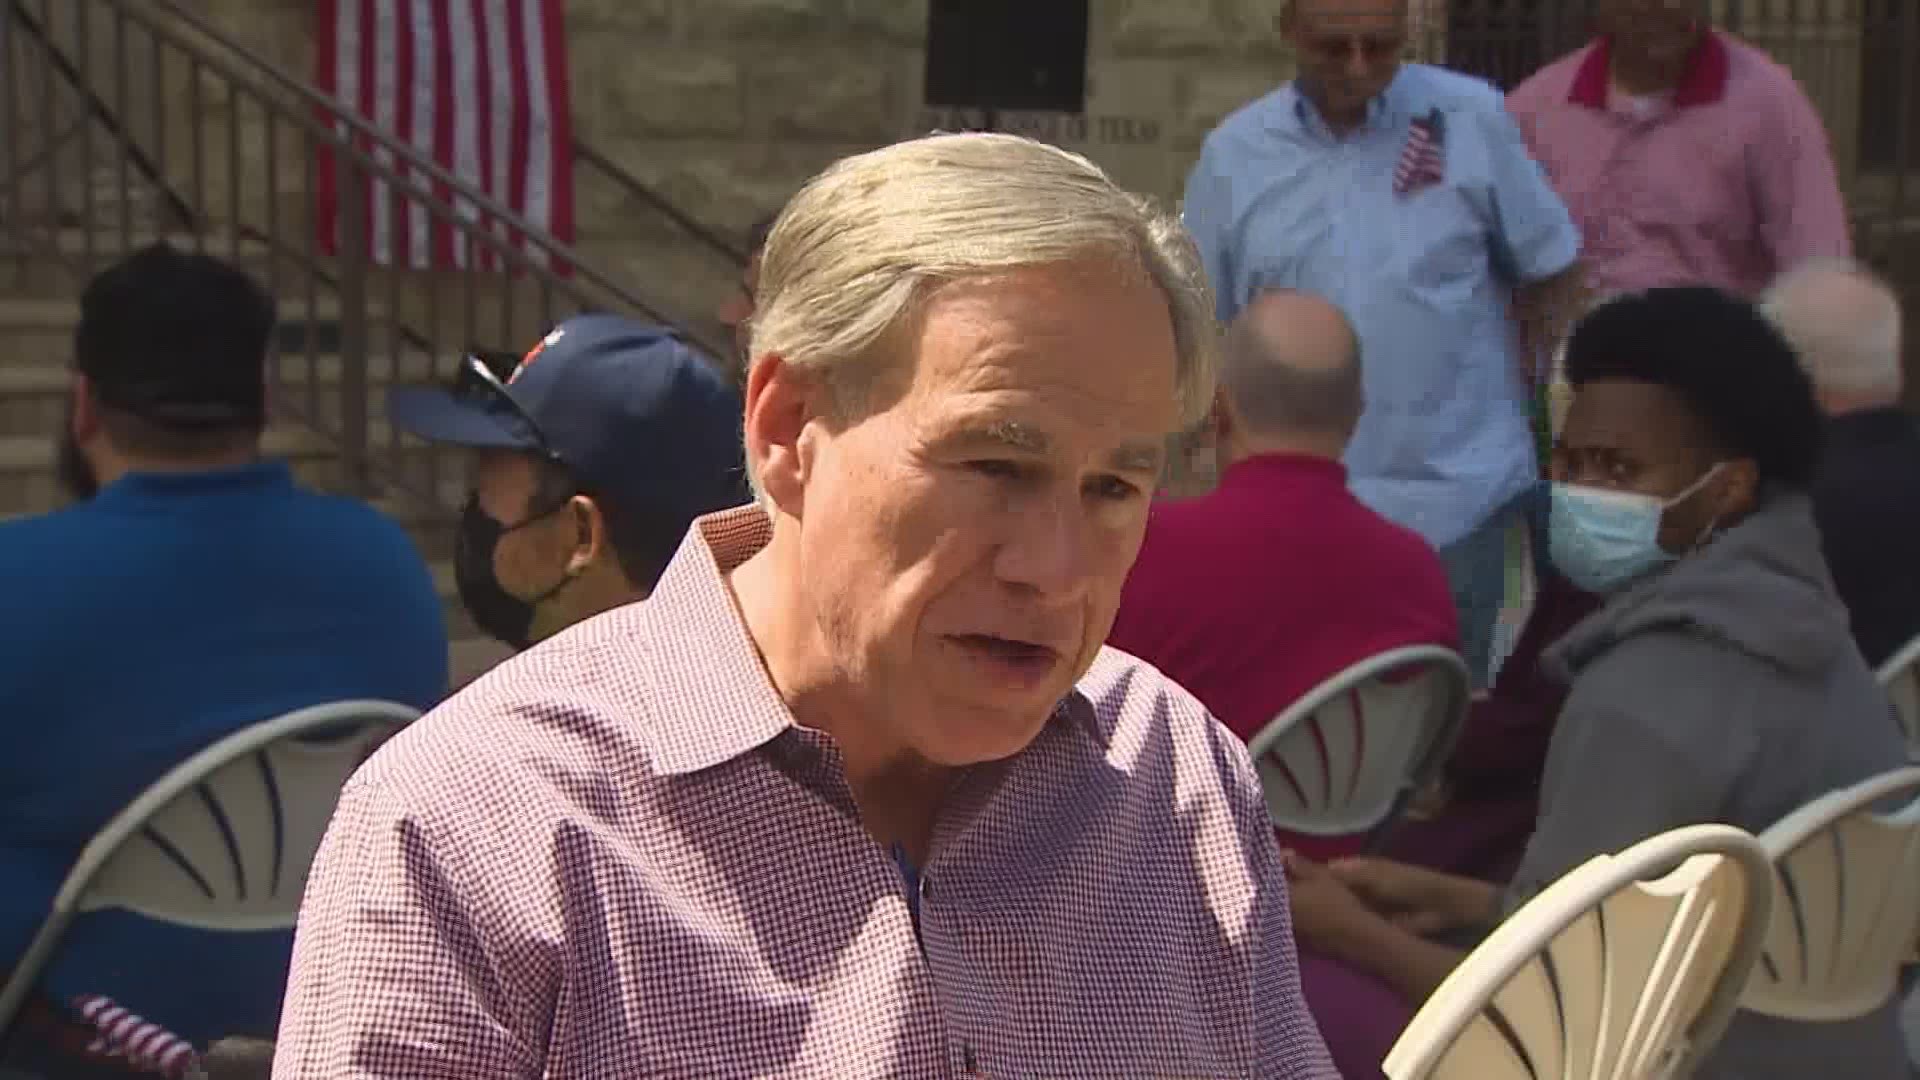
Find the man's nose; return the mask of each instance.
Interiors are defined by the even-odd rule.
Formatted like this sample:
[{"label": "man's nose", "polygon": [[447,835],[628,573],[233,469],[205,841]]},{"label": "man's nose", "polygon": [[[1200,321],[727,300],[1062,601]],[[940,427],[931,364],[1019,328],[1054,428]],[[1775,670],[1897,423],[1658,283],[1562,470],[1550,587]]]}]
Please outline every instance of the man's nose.
[{"label": "man's nose", "polygon": [[1096,533],[1077,492],[1072,498],[1064,495],[1035,498],[1013,522],[1013,533],[1001,546],[995,558],[995,574],[1002,581],[1032,592],[1047,603],[1064,603],[1078,598],[1087,589],[1094,563],[1093,545]]}]

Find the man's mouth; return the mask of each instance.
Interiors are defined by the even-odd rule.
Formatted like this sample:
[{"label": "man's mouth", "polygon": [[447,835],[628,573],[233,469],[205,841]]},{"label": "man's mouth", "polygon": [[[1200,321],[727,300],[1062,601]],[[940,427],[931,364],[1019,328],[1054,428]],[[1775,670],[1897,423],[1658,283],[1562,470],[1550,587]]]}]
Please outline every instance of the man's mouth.
[{"label": "man's mouth", "polygon": [[1061,658],[1059,651],[1046,644],[990,634],[959,634],[948,637],[971,661],[973,669],[987,684],[1018,693],[1026,693],[1046,683],[1057,669]]}]

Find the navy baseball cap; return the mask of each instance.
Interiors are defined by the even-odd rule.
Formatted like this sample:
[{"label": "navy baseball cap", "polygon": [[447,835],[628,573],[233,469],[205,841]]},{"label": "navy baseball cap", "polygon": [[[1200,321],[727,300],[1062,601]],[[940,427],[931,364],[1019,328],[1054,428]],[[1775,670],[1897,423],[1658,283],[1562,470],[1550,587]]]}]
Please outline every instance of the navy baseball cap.
[{"label": "navy baseball cap", "polygon": [[729,381],[672,330],[608,314],[587,314],[562,321],[503,377],[479,356],[468,356],[452,388],[398,388],[388,393],[389,418],[402,429],[435,444],[523,451],[559,462],[585,488],[632,512],[652,512],[684,519],[750,502],[741,446],[742,402]]}]

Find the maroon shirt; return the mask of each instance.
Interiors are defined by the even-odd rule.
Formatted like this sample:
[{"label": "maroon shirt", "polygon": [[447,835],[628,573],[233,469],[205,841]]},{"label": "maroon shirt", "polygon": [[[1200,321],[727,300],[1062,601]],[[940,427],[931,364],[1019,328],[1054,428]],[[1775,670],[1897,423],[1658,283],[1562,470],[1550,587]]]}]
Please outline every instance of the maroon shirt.
[{"label": "maroon shirt", "polygon": [[[1155,506],[1139,557],[1126,584],[1109,644],[1149,662],[1193,694],[1244,741],[1324,679],[1377,652],[1417,643],[1458,647],[1457,616],[1442,564],[1424,539],[1365,508],[1347,490],[1345,469],[1336,461],[1300,455],[1266,455],[1236,463],[1224,472],[1217,490],[1203,497]],[[1287,834],[1282,841],[1310,855],[1325,844]]]}]

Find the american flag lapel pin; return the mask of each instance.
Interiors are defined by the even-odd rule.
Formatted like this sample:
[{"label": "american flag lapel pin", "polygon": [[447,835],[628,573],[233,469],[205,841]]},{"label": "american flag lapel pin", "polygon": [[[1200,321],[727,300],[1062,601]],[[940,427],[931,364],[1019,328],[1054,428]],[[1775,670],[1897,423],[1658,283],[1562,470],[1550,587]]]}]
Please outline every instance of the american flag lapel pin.
[{"label": "american flag lapel pin", "polygon": [[1434,108],[1426,116],[1412,119],[1402,153],[1394,171],[1394,193],[1403,197],[1444,179],[1444,120],[1439,108]]}]

